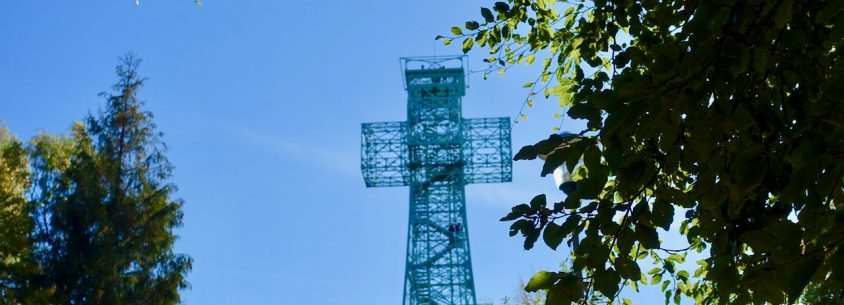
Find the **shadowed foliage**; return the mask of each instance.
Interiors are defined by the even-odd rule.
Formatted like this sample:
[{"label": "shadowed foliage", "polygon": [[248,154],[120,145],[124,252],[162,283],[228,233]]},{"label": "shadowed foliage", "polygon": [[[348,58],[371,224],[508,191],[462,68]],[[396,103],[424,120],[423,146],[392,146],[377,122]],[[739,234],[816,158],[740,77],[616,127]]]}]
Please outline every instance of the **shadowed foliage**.
[{"label": "shadowed foliage", "polygon": [[[581,302],[594,291],[616,299],[622,288],[648,284],[660,286],[668,303],[688,298],[699,304],[779,304],[796,302],[807,285],[840,297],[844,286],[844,212],[844,119],[844,47],[844,1],[694,0],[655,1],[605,0],[587,1],[511,0],[481,9],[481,19],[452,29],[451,37],[437,37],[447,44],[461,39],[464,52],[480,46],[490,51],[488,72],[503,72],[520,64],[542,63],[542,72],[524,86],[530,90],[525,104],[531,106],[534,95],[555,96],[569,118],[587,120],[587,129],[578,132],[582,140],[557,150],[566,139],[557,135],[521,149],[515,159],[528,160],[547,155],[541,175],[546,175],[565,162],[577,179],[577,188],[564,202],[546,203],[544,194],[518,207],[501,220],[512,221],[511,235],[522,234],[528,250],[540,239],[555,250],[564,240],[573,259],[573,272],[541,272],[534,278],[537,289],[547,290],[547,304]],[[662,245],[665,237],[672,234],[685,240],[688,246],[673,250]],[[690,252],[703,259],[691,266],[685,262]],[[641,266],[647,263],[656,266],[646,273]]]}]

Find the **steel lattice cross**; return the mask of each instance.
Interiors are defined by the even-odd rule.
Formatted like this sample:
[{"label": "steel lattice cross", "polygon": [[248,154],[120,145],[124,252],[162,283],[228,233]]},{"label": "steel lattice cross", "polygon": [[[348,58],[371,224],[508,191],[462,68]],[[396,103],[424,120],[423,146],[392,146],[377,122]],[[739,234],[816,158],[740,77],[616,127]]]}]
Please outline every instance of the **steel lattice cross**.
[{"label": "steel lattice cross", "polygon": [[470,183],[510,182],[512,177],[510,130],[510,118],[464,119],[461,112],[461,100],[466,88],[466,57],[462,56],[401,58],[405,86],[408,96],[407,122],[362,123],[362,172],[367,187],[410,186],[410,205],[403,305],[475,305],[476,300],[467,227],[464,186]]}]

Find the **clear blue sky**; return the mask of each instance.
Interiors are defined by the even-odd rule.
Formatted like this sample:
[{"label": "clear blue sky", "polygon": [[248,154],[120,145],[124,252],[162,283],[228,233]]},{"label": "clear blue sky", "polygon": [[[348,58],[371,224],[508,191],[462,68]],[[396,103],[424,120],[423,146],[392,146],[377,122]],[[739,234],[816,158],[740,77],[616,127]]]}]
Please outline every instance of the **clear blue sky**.
[{"label": "clear blue sky", "polygon": [[[64,133],[71,124],[104,103],[96,94],[107,89],[115,81],[114,70],[118,56],[132,50],[144,59],[140,71],[150,79],[141,94],[170,148],[168,157],[175,166],[173,181],[181,188],[177,195],[185,200],[185,226],[178,231],[177,251],[190,254],[196,261],[189,278],[193,288],[183,293],[185,304],[280,304],[313,305],[342,304],[394,305],[401,303],[407,216],[407,188],[365,189],[359,170],[360,122],[405,120],[406,96],[402,88],[398,57],[460,53],[459,46],[445,47],[432,39],[469,18],[478,18],[482,1],[310,1],[206,0],[203,7],[195,7],[190,0],[146,0],[136,7],[133,0],[92,0],[84,1],[0,1],[0,121],[25,140],[39,132]],[[568,251],[551,252],[543,244],[528,252],[521,250],[522,238],[508,238],[508,224],[497,221],[514,205],[546,191],[554,201],[560,199],[549,178],[538,178],[541,163],[521,161],[514,164],[514,183],[467,186],[467,204],[478,300],[497,303],[538,270],[555,269]],[[520,84],[532,79],[536,72],[524,67],[486,81],[474,73],[464,104],[464,117],[516,116],[526,93]],[[547,136],[557,123],[551,116],[558,108],[555,101],[537,101],[537,106],[527,112],[529,119],[513,129],[513,150]],[[470,52],[472,69],[481,68],[484,51]],[[583,124],[568,121],[564,128],[573,129]]]}]

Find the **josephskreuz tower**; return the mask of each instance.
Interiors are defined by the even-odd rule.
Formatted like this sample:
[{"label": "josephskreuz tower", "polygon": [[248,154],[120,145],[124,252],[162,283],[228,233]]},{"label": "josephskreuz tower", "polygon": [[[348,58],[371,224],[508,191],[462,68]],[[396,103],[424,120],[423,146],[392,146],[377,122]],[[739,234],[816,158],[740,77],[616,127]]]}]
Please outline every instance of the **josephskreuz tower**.
[{"label": "josephskreuz tower", "polygon": [[496,118],[466,119],[462,117],[461,98],[465,95],[467,62],[465,56],[401,58],[405,87],[408,94],[407,118],[405,122],[362,123],[362,172],[367,187],[410,186],[410,204],[403,305],[477,305],[471,261],[465,201],[465,185],[472,183],[510,182],[512,178],[510,119],[506,117]]}]

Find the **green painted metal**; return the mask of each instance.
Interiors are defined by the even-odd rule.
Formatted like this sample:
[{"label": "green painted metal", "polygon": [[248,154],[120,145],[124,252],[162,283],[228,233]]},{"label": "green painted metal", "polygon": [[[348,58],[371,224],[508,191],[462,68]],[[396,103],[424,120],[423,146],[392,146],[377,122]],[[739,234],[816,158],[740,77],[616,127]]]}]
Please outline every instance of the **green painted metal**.
[{"label": "green painted metal", "polygon": [[476,305],[476,301],[466,217],[465,185],[471,183],[509,182],[512,178],[510,131],[510,118],[463,119],[461,111],[461,101],[466,89],[466,56],[451,56],[447,57],[417,57],[401,59],[406,90],[408,94],[407,122],[362,123],[362,171],[366,187],[410,186],[410,205],[403,305]]}]

